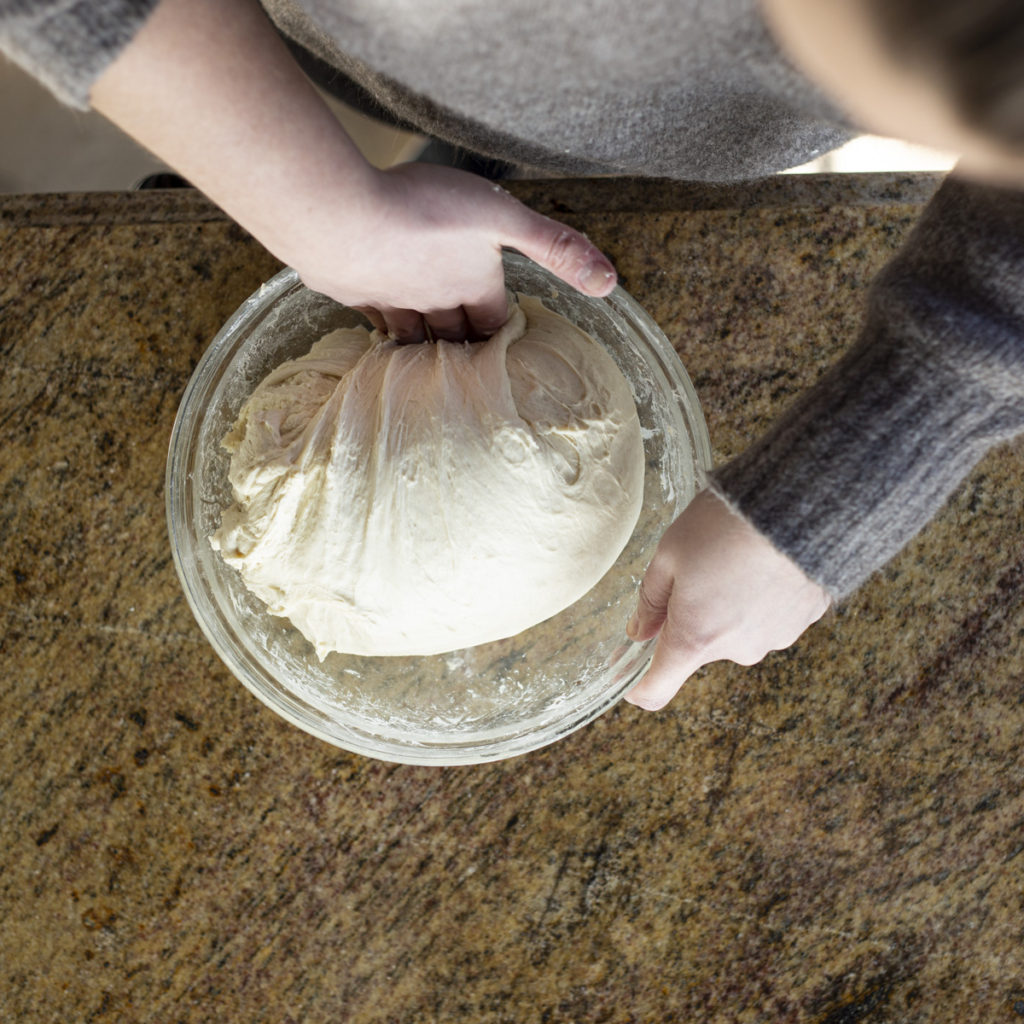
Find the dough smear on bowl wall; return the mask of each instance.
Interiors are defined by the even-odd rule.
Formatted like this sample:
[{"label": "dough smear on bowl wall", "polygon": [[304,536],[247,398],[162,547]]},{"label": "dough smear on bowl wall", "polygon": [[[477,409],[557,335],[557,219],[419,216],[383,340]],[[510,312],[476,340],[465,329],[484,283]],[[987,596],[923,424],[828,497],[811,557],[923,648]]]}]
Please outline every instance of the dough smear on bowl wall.
[{"label": "dough smear on bowl wall", "polygon": [[431,655],[509,637],[553,615],[583,596],[614,563],[636,526],[643,498],[644,453],[639,420],[629,384],[603,346],[533,297],[521,296],[506,326],[486,343],[399,345],[363,328],[338,329],[322,338],[307,355],[279,366],[255,389],[223,443],[232,454],[229,476],[235,501],[210,541],[272,613],[287,617],[313,645],[321,659],[333,651],[364,655]]}]

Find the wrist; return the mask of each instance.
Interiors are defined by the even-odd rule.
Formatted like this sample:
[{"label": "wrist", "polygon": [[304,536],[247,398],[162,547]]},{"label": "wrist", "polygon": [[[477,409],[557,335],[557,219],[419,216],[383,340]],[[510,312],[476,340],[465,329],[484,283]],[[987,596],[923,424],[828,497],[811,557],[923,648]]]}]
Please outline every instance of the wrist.
[{"label": "wrist", "polygon": [[92,88],[93,106],[190,180],[280,258],[288,262],[300,257],[311,234],[331,231],[341,239],[346,224],[367,218],[377,175],[296,64],[256,0],[223,0],[215,6],[200,0],[161,0],[151,18]]}]

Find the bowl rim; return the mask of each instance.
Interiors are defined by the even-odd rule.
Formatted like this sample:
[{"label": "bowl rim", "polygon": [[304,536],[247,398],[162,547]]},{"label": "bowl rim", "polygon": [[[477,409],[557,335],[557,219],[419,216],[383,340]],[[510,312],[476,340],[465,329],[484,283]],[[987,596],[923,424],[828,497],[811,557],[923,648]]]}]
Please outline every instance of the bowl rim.
[{"label": "bowl rim", "polygon": [[[330,744],[360,755],[397,763],[436,766],[485,763],[514,757],[553,743],[582,728],[614,706],[645,672],[653,656],[655,640],[631,644],[632,653],[626,673],[576,713],[538,727],[535,720],[527,720],[523,729],[496,740],[484,738],[467,744],[416,741],[416,746],[398,747],[390,737],[372,735],[333,719],[334,732],[319,723],[313,709],[281,684],[271,690],[259,679],[260,671],[249,651],[241,650],[217,627],[220,610],[200,581],[203,575],[196,558],[188,565],[187,554],[194,554],[193,541],[185,526],[191,515],[192,447],[182,442],[189,427],[197,434],[203,416],[191,416],[194,404],[208,395],[210,382],[242,332],[250,332],[284,295],[303,285],[298,272],[287,266],[253,292],[220,328],[200,358],[181,397],[169,440],[165,477],[165,513],[173,562],[190,610],[209,643],[232,675],[266,706],[298,728]],[[609,304],[616,315],[625,319],[649,347],[679,409],[693,456],[697,493],[712,462],[709,433],[697,393],[674,347],[648,312],[618,284],[606,298],[592,300]],[[503,250],[505,264],[533,263],[515,250]]]}]

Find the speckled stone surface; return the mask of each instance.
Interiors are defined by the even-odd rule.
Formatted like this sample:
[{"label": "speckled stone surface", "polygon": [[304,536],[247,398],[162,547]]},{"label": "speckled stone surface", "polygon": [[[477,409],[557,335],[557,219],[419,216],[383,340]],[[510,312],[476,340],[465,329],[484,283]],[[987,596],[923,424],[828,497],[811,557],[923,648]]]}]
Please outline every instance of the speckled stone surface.
[{"label": "speckled stone surface", "polygon": [[[198,196],[174,194],[0,198],[0,921],[0,1020],[15,1022],[655,1022],[997,1022],[1024,1018],[1024,798],[1024,577],[1021,450],[992,452],[914,545],[791,650],[750,669],[719,663],[700,672],[666,711],[652,716],[624,704],[555,747],[492,766],[435,770],[375,763],[330,747],[276,718],[228,675],[193,622],[173,571],[163,519],[164,456],[178,399],[203,348],[238,304],[277,268],[275,261]],[[936,179],[888,177],[785,179],[749,188],[709,189],[609,181],[516,184],[527,201],[582,228],[617,261],[625,286],[649,309],[678,348],[703,401],[717,459],[737,451],[852,340],[868,280],[905,235]]]}]

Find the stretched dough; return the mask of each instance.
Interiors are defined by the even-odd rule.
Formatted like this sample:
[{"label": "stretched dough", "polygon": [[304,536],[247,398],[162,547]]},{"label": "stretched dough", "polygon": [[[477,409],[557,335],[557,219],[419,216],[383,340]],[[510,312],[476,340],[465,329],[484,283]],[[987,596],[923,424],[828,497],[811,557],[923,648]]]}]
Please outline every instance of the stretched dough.
[{"label": "stretched dough", "polygon": [[312,642],[321,660],[331,651],[370,655],[434,654],[508,637],[561,611],[588,591],[616,560],[637,522],[643,496],[644,456],[640,427],[630,387],[610,356],[596,341],[533,298],[522,296],[509,322],[486,343],[401,345],[361,328],[334,331],[317,342],[308,354],[276,368],[255,390],[223,444],[232,454],[229,474],[235,501],[210,541],[274,615],[286,616]]}]

